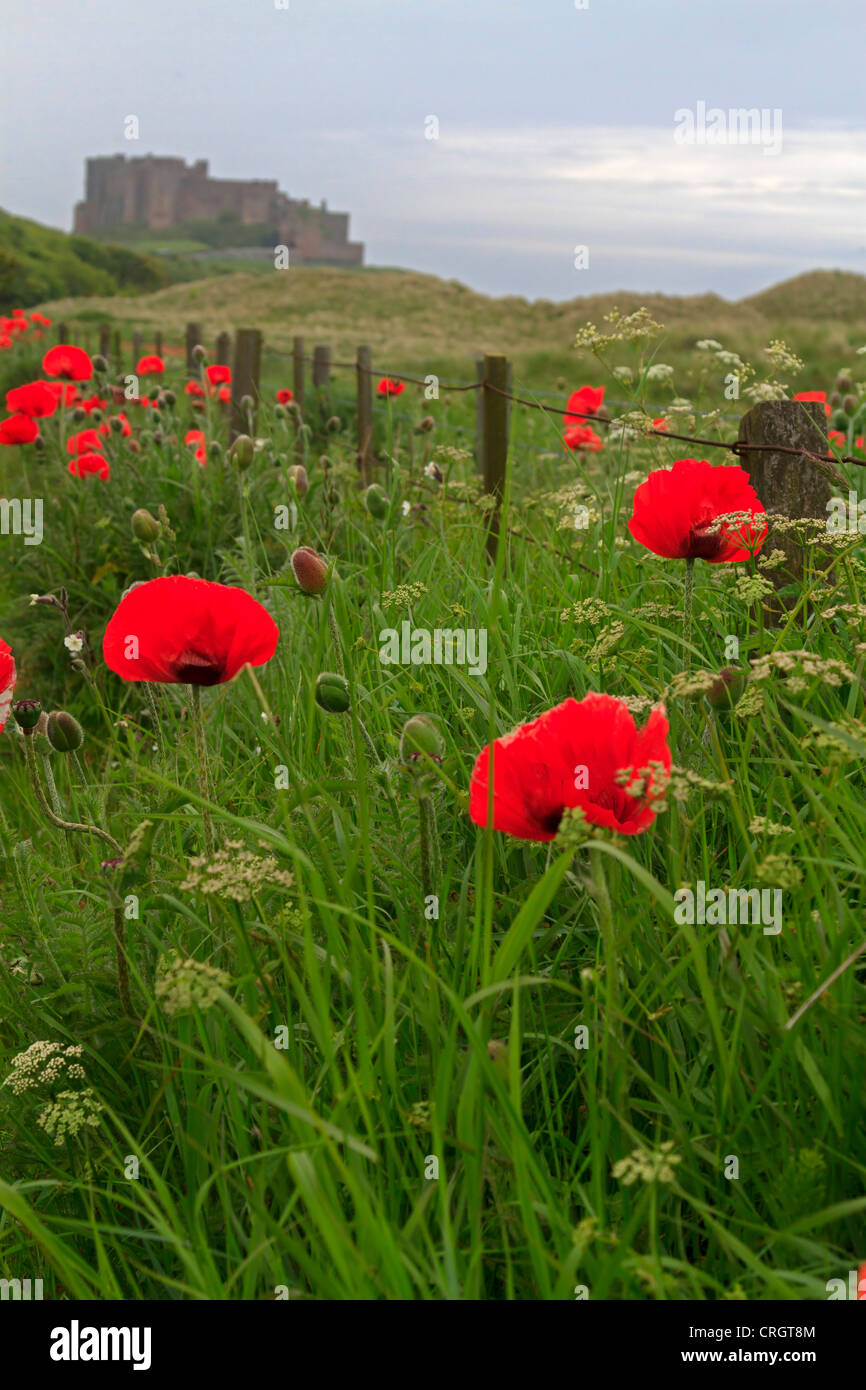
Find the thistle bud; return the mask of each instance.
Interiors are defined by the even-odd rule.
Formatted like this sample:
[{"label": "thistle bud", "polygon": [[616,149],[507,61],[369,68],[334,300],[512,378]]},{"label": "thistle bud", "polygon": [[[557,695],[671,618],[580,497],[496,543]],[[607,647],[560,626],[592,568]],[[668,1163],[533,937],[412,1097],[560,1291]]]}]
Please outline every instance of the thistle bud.
[{"label": "thistle bud", "polygon": [[142,543],[147,544],[156,540],[160,533],[160,524],[146,508],[139,508],[133,514],[131,520],[131,527],[134,537]]},{"label": "thistle bud", "polygon": [[304,546],[295,550],[291,557],[291,565],[298,584],[305,594],[319,595],[326,586],[329,572],[327,562],[315,551],[310,547]]},{"label": "thistle bud", "polygon": [[296,492],[299,497],[303,497],[308,492],[309,486],[308,476],[304,465],[292,465],[288,470],[288,475],[289,479],[293,484]]},{"label": "thistle bud", "polygon": [[721,670],[715,682],[706,693],[707,702],[715,709],[725,710],[732,708],[744,691],[747,680],[747,674],[743,669],[727,667]]},{"label": "thistle bud", "polygon": [[419,433],[427,433],[433,431],[435,427],[435,419],[431,416],[426,416],[421,419],[417,428]]},{"label": "thistle bud", "polygon": [[238,471],[244,471],[250,467],[253,461],[254,453],[254,442],[250,436],[243,434],[237,436],[230,448],[228,454],[229,463]]},{"label": "thistle bud", "polygon": [[400,759],[405,763],[418,761],[426,757],[436,762],[441,762],[444,746],[438,731],[430,718],[424,715],[410,717],[402,731],[400,743]]},{"label": "thistle bud", "polygon": [[367,510],[374,518],[381,519],[387,516],[389,510],[390,502],[387,494],[379,484],[371,484],[364,493],[364,503]]},{"label": "thistle bud", "polygon": [[349,688],[345,678],[335,673],[325,672],[316,677],[315,694],[316,703],[324,710],[329,713],[345,713],[349,708],[350,703]]},{"label": "thistle bud", "polygon": [[40,715],[42,711],[41,702],[37,700],[25,699],[13,703],[12,712],[18,726],[25,734],[30,734],[39,721]]},{"label": "thistle bud", "polygon": [[75,751],[82,746],[84,738],[82,727],[72,715],[65,711],[55,711],[48,715],[46,733],[49,742],[55,751],[66,753]]}]

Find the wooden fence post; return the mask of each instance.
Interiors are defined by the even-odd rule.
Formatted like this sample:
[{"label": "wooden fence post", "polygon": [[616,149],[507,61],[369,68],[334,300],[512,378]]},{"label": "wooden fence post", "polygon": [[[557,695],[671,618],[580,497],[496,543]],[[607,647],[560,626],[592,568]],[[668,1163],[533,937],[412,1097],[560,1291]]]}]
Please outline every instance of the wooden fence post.
[{"label": "wooden fence post", "polygon": [[111,343],[110,326],[104,322],[99,329],[99,353],[108,361],[110,357],[110,347]]},{"label": "wooden fence post", "polygon": [[366,486],[370,481],[370,468],[372,456],[373,421],[372,354],[370,345],[362,345],[357,350],[357,425],[358,453],[357,460],[362,482]]},{"label": "wooden fence post", "polygon": [[484,493],[495,499],[495,504],[489,513],[487,539],[487,551],[491,561],[496,559],[500,521],[500,505],[504,493],[509,440],[510,402],[499,392],[510,392],[511,380],[511,367],[505,355],[485,355],[483,360],[484,384],[479,393],[483,398],[482,462]]},{"label": "wooden fence post", "polygon": [[482,384],[484,380],[484,358],[480,356],[476,358],[476,379],[479,384],[479,388],[475,394],[476,415],[475,422],[475,449],[476,463],[479,470],[483,469],[484,390]]},{"label": "wooden fence post", "polygon": [[199,365],[193,357],[193,350],[195,346],[201,343],[201,329],[199,323],[189,322],[186,326],[185,334],[186,362],[188,377],[199,377]]},{"label": "wooden fence post", "polygon": [[[827,504],[832,494],[830,478],[847,498],[848,484],[832,463],[823,468],[805,455],[812,454],[826,455],[829,451],[826,436],[826,417],[823,402],[769,401],[754,405],[740,421],[738,443],[766,446],[759,449],[745,449],[737,456],[767,512],[794,518],[828,517]],[[776,532],[771,524],[764,550],[779,549],[785,552],[786,561],[767,573],[777,590],[787,584],[803,582],[803,548],[790,534]],[[779,615],[791,601],[774,595],[764,602],[768,615]],[[802,450],[800,455],[773,451],[773,445]]]},{"label": "wooden fence post", "polygon": [[305,375],[304,338],[296,335],[293,340],[293,400],[298,408],[298,413],[295,417],[295,455],[298,463],[303,464],[305,460],[305,452],[304,439],[300,431],[304,423],[305,405]]},{"label": "wooden fence post", "polygon": [[57,328],[57,340],[58,344],[63,344],[67,342],[67,338],[68,328],[65,322],[61,322]]},{"label": "wooden fence post", "polygon": [[133,333],[132,340],[132,367],[134,372],[137,368],[137,365],[142,356],[142,348],[143,340],[141,331],[137,330]]},{"label": "wooden fence post", "polygon": [[318,412],[319,417],[318,424],[319,430],[323,429],[330,412],[329,397],[330,368],[331,350],[327,345],[318,345],[314,347],[312,370],[312,377],[313,385],[316,391]]},{"label": "wooden fence post", "polygon": [[155,334],[155,354],[161,357],[163,356],[163,335],[161,331],[157,331]]},{"label": "wooden fence post", "polygon": [[[236,332],[233,356],[234,364],[231,393],[230,443],[240,434],[255,435],[256,419],[258,410],[262,335],[258,329],[240,329]],[[240,405],[243,397],[251,397],[253,404],[250,411]]]},{"label": "wooden fence post", "polygon": [[215,347],[214,362],[217,364],[231,366],[231,338],[230,334],[226,332],[222,332],[217,336]]},{"label": "wooden fence post", "polygon": [[118,372],[122,370],[122,344],[120,331],[115,329],[112,336],[112,366],[114,370]]}]

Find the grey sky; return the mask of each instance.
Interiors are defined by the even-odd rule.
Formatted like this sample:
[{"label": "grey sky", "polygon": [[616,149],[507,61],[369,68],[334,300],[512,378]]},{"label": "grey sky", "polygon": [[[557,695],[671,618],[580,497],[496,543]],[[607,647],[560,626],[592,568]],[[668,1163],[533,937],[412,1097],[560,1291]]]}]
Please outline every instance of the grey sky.
[{"label": "grey sky", "polygon": [[[84,157],[117,152],[207,158],[216,176],[276,178],[287,192],[352,212],[351,235],[366,242],[368,263],[402,265],[457,278],[483,291],[559,299],[616,287],[741,295],[815,266],[866,270],[866,128],[862,68],[866,5],[857,0],[589,0],[585,10],[568,0],[290,0],[153,0],[140,5],[110,0],[5,0],[0,74],[1,204],[10,210],[65,229],[82,191]],[[782,153],[768,156],[760,145],[676,143],[674,112],[710,107],[781,110]],[[140,120],[140,140],[125,141],[123,119],[133,113]],[[589,269],[573,266],[578,244],[589,249]],[[429,115],[439,121],[439,139],[424,138]]]}]

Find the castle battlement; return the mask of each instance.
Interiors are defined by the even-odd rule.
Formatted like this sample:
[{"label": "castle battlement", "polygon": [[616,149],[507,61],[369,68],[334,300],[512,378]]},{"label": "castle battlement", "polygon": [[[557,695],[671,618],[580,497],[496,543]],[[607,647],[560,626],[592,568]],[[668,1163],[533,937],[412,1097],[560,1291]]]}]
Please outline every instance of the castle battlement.
[{"label": "castle battlement", "polygon": [[307,200],[293,199],[279,189],[277,180],[229,180],[210,177],[208,160],[200,159],[189,165],[181,158],[149,155],[129,158],[123,154],[91,158],[86,161],[85,200],[75,205],[74,230],[84,236],[122,225],[136,225],[164,231],[194,220],[215,220],[229,213],[244,224],[271,224],[277,229],[278,243],[289,247],[294,260],[363,265],[364,244],[349,241],[349,214],[329,211],[324,199],[317,208]]}]

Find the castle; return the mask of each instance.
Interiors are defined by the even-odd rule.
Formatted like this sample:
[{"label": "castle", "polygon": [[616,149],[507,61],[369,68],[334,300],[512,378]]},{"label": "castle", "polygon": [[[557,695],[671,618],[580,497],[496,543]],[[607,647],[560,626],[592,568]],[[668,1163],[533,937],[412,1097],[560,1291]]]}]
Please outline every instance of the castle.
[{"label": "castle", "polygon": [[87,236],[127,224],[162,230],[195,220],[217,220],[226,215],[237,218],[242,224],[265,224],[276,229],[277,244],[288,246],[293,261],[362,265],[364,244],[348,241],[349,214],[329,211],[324,200],[318,208],[303,200],[295,200],[279,190],[276,180],[231,180],[211,178],[206,159],[187,165],[182,158],[148,156],[131,158],[121,155],[91,158],[86,161],[86,198],[75,207],[74,230]]}]

